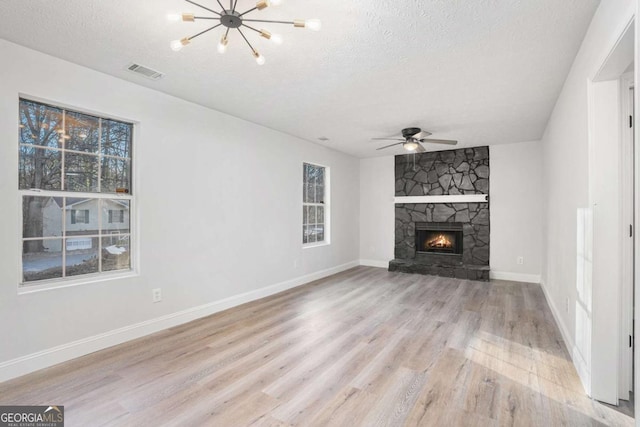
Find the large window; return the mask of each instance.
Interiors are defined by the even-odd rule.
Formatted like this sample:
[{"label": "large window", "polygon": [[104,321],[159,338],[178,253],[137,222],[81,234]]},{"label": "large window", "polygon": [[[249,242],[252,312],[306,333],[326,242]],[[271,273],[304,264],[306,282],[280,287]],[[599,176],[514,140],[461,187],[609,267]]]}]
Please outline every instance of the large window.
[{"label": "large window", "polygon": [[20,98],[19,109],[19,187],[22,198],[23,228],[22,233],[22,285],[41,284],[48,280],[64,279],[89,274],[98,275],[102,273],[131,270],[131,207],[133,202],[131,188],[132,158],[131,154],[133,127],[131,123],[90,115]]},{"label": "large window", "polygon": [[328,191],[329,187],[328,176],[328,171],[326,167],[305,163],[303,165],[303,244],[307,245],[314,244],[328,243],[328,211],[329,207],[328,200]]}]

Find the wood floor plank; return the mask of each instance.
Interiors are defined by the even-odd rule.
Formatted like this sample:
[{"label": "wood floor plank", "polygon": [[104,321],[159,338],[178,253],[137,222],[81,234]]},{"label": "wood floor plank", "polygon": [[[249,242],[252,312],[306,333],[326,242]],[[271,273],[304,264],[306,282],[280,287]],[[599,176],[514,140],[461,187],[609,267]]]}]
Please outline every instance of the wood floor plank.
[{"label": "wood floor plank", "polygon": [[631,426],[634,419],[586,396],[539,285],[501,281],[483,282],[397,273],[370,267],[358,267],[333,276],[28,375],[0,384],[0,404],[64,404],[68,426],[276,426],[574,426],[590,425]]}]

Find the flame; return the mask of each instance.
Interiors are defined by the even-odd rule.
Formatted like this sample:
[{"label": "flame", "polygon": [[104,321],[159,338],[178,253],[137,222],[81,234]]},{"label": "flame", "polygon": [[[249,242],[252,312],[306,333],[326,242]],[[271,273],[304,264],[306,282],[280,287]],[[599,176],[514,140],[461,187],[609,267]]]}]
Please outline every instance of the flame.
[{"label": "flame", "polygon": [[453,244],[446,236],[441,234],[435,238],[426,242],[426,244],[425,244],[427,248],[452,248]]}]

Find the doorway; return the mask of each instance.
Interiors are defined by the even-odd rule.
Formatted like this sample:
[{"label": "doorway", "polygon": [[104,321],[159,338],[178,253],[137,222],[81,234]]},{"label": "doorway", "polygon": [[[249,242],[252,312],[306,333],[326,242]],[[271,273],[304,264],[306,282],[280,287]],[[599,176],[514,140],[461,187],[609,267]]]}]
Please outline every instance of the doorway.
[{"label": "doorway", "polygon": [[634,81],[635,27],[632,19],[602,63],[601,67],[589,84],[589,135],[589,194],[590,206],[593,211],[593,225],[592,304],[592,318],[585,320],[591,328],[591,345],[587,350],[591,358],[590,394],[593,398],[610,404],[628,408],[634,405],[628,401],[633,398],[634,378],[634,274],[635,207],[634,182],[636,178],[634,157],[638,150],[634,150]]}]

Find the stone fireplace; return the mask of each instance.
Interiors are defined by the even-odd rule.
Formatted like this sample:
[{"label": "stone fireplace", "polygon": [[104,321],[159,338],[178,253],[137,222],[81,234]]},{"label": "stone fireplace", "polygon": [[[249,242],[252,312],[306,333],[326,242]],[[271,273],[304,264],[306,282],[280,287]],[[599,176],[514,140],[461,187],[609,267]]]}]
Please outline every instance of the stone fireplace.
[{"label": "stone fireplace", "polygon": [[464,149],[396,156],[395,259],[390,262],[388,270],[412,273],[427,274],[476,280],[489,280],[489,254],[490,234],[488,193],[489,189],[489,153],[488,146]]}]

